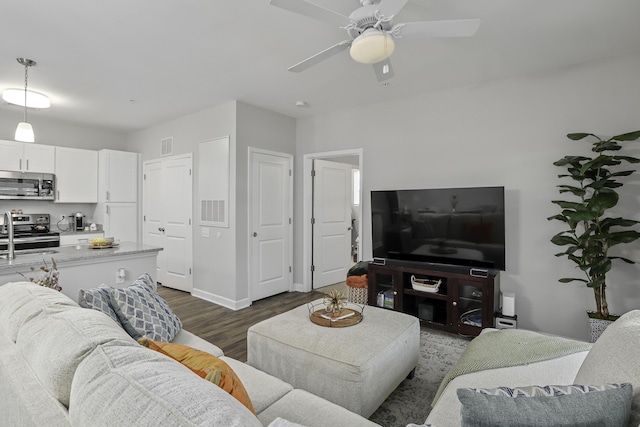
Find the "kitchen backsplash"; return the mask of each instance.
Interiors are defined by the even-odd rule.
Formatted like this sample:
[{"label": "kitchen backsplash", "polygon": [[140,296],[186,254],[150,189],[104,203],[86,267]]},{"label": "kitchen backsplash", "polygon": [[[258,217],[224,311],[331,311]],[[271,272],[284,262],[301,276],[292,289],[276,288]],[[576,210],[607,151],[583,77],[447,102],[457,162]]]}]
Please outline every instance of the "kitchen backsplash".
[{"label": "kitchen backsplash", "polygon": [[[69,224],[68,218],[72,213],[81,212],[85,214],[85,223],[88,225],[93,222],[93,216],[96,206],[95,204],[56,203],[47,201],[31,200],[0,200],[0,213],[13,210],[21,210],[25,213],[47,213],[51,216],[52,231],[66,231]],[[65,220],[60,221],[60,215],[65,215]]]}]

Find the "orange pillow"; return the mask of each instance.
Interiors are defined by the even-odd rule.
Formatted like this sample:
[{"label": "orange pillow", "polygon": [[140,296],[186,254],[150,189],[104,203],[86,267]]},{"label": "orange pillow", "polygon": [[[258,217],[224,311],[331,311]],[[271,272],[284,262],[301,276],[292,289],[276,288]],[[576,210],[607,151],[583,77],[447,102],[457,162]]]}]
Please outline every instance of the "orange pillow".
[{"label": "orange pillow", "polygon": [[138,342],[142,345],[148,348],[159,352],[179,362],[201,377],[215,384],[232,395],[251,411],[255,416],[255,411],[251,401],[245,388],[237,375],[226,362],[210,354],[184,345],[155,341],[142,337]]}]

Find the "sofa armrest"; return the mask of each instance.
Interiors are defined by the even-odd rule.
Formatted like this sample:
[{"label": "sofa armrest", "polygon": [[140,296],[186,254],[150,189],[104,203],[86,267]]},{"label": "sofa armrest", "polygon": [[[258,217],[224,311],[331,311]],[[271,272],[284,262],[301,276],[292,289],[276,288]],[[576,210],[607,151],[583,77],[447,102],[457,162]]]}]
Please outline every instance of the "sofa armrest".
[{"label": "sofa armrest", "polygon": [[572,384],[581,365],[589,351],[584,351],[548,360],[514,367],[491,369],[458,376],[449,383],[427,418],[426,423],[439,427],[460,426],[461,422],[461,405],[457,397],[456,390],[463,387],[486,388],[491,388],[503,386],[554,385]]},{"label": "sofa armrest", "polygon": [[219,357],[224,355],[223,350],[211,343],[186,330],[182,329],[176,335],[171,343],[179,344],[195,348],[195,349],[200,350],[213,355]]}]

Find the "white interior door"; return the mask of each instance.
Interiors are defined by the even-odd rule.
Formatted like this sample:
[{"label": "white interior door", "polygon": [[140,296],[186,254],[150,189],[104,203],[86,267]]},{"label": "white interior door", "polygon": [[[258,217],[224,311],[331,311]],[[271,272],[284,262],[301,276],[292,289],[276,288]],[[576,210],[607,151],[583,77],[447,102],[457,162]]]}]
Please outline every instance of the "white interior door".
[{"label": "white interior door", "polygon": [[143,236],[145,244],[163,247],[159,254],[156,275],[158,282],[165,286],[188,292],[193,290],[192,268],[192,160],[191,155],[144,162],[143,204]]},{"label": "white interior door", "polygon": [[313,204],[313,287],[316,288],[344,281],[351,264],[350,258],[351,242],[351,205],[352,169],[351,165],[316,159],[314,161]]},{"label": "white interior door", "polygon": [[292,156],[285,154],[269,154],[252,151],[250,157],[250,249],[249,271],[252,301],[291,290],[292,280],[292,227],[291,223],[292,211]]}]

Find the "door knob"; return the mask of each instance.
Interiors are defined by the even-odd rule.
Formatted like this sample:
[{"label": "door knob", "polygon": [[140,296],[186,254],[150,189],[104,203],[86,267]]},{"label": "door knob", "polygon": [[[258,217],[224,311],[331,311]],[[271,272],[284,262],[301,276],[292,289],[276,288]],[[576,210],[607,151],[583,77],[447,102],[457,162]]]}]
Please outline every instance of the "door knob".
[{"label": "door knob", "polygon": [[164,232],[165,230],[165,228],[158,228],[158,231]]},{"label": "door knob", "polygon": [[253,232],[253,237],[257,237],[257,232]]},{"label": "door knob", "polygon": [[350,231],[352,230],[352,227],[348,227],[347,230]]}]

